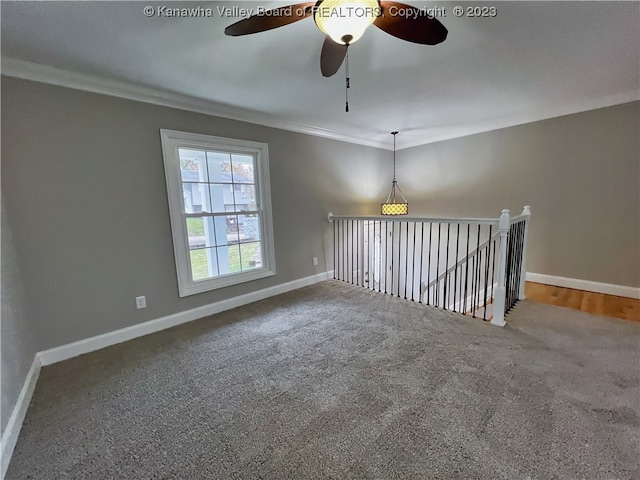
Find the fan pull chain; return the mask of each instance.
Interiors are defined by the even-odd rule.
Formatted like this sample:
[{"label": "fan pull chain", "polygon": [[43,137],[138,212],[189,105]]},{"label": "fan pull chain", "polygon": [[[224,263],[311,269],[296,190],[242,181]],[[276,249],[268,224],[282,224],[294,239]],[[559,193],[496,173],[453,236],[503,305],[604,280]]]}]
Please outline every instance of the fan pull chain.
[{"label": "fan pull chain", "polygon": [[348,89],[350,88],[349,67],[349,58],[348,51],[347,49],[345,64],[345,97],[346,101],[345,108],[345,112],[349,112],[349,110]]}]

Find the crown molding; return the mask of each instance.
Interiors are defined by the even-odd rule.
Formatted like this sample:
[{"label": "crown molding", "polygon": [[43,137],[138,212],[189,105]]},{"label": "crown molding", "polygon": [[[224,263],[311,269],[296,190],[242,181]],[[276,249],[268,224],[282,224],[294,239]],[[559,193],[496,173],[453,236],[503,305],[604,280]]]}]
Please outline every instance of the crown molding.
[{"label": "crown molding", "polygon": [[[398,151],[444,141],[510,128],[553,119],[619,105],[640,101],[640,90],[631,90],[617,94],[595,98],[569,105],[564,105],[535,114],[524,115],[490,123],[485,123],[469,127],[459,128],[449,134],[439,135],[433,135],[427,139],[422,138],[411,141],[404,141],[402,145],[397,148]],[[389,149],[388,147],[380,146],[380,148]]]},{"label": "crown molding", "polygon": [[[0,71],[2,75],[131,100],[249,123],[298,133],[392,151],[388,141],[374,141],[369,138],[358,137],[327,129],[290,121],[280,116],[251,110],[190,96],[74,72],[54,67],[9,57],[2,57]],[[571,105],[558,106],[553,109],[491,123],[486,123],[458,129],[445,134],[427,136],[427,132],[412,139],[404,139],[397,147],[397,151],[424,145],[521,125],[636,101],[640,100],[640,91],[633,90],[618,94],[589,100]]]},{"label": "crown molding", "polygon": [[278,116],[232,106],[217,102],[161,90],[69,71],[54,67],[9,57],[2,57],[0,71],[2,75],[58,86],[137,101],[254,124],[365,146],[388,149],[388,145],[362,138],[351,136],[332,130],[290,121]]}]

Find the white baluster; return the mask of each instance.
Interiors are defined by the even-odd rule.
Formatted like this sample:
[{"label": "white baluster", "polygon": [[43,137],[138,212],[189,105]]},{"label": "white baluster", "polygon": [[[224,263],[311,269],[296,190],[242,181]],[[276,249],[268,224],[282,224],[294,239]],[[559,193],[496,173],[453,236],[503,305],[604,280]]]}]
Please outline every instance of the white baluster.
[{"label": "white baluster", "polygon": [[504,326],[506,323],[504,319],[505,313],[506,289],[506,266],[507,244],[507,238],[510,226],[510,210],[504,209],[499,219],[500,242],[500,246],[498,270],[498,279],[493,303],[494,307],[493,312],[493,318],[490,323],[497,326]]}]

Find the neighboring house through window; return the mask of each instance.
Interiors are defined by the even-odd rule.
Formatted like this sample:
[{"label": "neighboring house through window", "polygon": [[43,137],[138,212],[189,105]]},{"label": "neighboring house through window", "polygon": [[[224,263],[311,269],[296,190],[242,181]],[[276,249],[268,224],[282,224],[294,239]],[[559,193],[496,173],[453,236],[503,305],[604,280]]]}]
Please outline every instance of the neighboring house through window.
[{"label": "neighboring house through window", "polygon": [[162,129],[161,133],[180,297],[276,274],[275,267],[269,185],[268,154],[267,144]]}]

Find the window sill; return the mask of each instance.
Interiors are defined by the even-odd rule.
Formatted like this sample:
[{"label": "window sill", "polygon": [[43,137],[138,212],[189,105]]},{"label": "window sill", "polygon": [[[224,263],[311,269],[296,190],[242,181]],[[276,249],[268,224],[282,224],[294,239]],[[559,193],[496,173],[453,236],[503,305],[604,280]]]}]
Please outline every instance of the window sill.
[{"label": "window sill", "polygon": [[275,269],[262,268],[262,269],[253,270],[248,272],[230,274],[223,276],[204,280],[196,282],[190,282],[186,285],[179,286],[179,296],[183,297],[214,290],[255,280],[276,275]]}]

